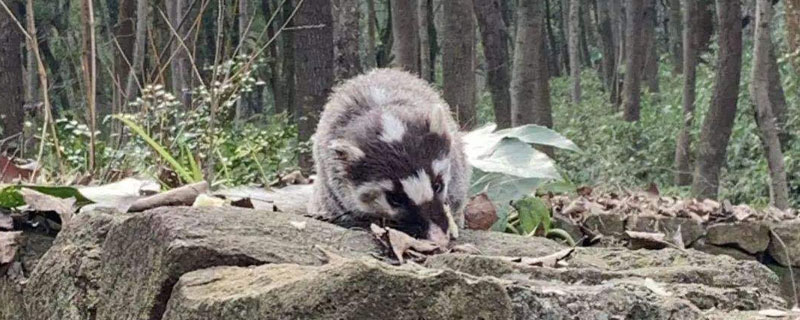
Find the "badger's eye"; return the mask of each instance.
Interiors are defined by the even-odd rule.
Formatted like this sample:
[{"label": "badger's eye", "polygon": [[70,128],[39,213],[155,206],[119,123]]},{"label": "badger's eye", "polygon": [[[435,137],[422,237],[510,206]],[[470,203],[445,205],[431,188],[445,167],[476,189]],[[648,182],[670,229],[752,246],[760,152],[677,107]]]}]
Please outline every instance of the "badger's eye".
[{"label": "badger's eye", "polygon": [[391,193],[386,193],[386,198],[389,205],[393,207],[398,207],[402,206],[403,200],[403,199],[398,193],[390,192]]},{"label": "badger's eye", "polygon": [[444,184],[440,181],[442,180],[438,180],[433,183],[433,192],[437,194],[442,192],[444,187]]}]

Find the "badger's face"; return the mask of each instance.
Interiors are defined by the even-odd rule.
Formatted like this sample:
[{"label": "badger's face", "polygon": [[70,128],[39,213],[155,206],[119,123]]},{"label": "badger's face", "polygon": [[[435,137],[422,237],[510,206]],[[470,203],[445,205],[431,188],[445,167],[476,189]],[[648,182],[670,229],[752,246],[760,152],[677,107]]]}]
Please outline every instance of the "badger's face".
[{"label": "badger's face", "polygon": [[347,141],[334,139],[331,146],[342,165],[341,172],[344,180],[351,184],[354,204],[359,211],[393,222],[394,227],[413,236],[432,240],[440,244],[447,244],[455,226],[449,209],[447,191],[450,178],[450,153],[451,138],[445,128],[443,111],[438,107],[433,109],[429,118],[401,120],[404,116],[387,113],[378,113],[369,121],[372,125],[355,138]]}]

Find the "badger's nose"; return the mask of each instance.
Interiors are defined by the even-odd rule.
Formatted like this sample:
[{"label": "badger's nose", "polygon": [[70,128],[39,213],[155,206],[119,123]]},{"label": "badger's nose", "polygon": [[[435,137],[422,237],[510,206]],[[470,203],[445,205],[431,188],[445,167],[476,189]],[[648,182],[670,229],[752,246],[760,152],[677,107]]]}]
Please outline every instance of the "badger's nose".
[{"label": "badger's nose", "polygon": [[450,238],[448,234],[437,225],[431,225],[427,233],[426,238],[431,241],[437,244],[440,248],[445,248],[448,246]]}]

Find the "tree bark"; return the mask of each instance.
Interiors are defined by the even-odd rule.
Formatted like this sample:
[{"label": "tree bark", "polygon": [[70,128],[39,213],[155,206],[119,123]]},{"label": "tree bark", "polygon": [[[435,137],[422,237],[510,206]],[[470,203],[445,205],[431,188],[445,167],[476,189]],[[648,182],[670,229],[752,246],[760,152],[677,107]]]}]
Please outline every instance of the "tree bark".
[{"label": "tree bark", "polygon": [[362,72],[359,54],[359,25],[360,13],[357,0],[333,0],[334,32],[335,79],[338,81],[345,80],[354,77]]},{"label": "tree bark", "polygon": [[474,0],[475,13],[477,18],[483,44],[484,55],[486,59],[489,87],[492,97],[496,122],[499,128],[507,128],[511,126],[511,97],[509,89],[510,81],[509,67],[508,38],[507,29],[502,17],[501,0]]},{"label": "tree bark", "polygon": [[551,109],[549,81],[545,36],[544,15],[542,2],[526,2],[520,2],[518,9],[517,24],[516,49],[514,54],[512,82],[511,86],[512,98],[512,115],[513,125],[536,124],[552,128],[553,124]]},{"label": "tree bark", "polygon": [[644,73],[644,77],[646,80],[650,92],[659,92],[658,64],[659,60],[658,49],[658,43],[656,38],[655,29],[657,22],[655,6],[651,12],[653,13],[645,23],[642,37],[647,40],[647,55],[645,60]]},{"label": "tree bark", "polygon": [[770,57],[767,59],[769,83],[768,87],[770,91],[769,95],[772,108],[772,112],[775,117],[782,147],[787,148],[791,140],[792,134],[787,129],[788,114],[787,103],[781,79],[781,75],[775,51],[775,45],[771,45],[769,53]]},{"label": "tree bark", "polygon": [[675,183],[680,186],[685,186],[691,184],[692,180],[692,175],[690,167],[691,143],[692,139],[691,134],[691,128],[693,124],[696,94],[696,71],[698,55],[698,51],[695,34],[697,26],[696,22],[699,8],[696,0],[683,0],[685,12],[682,19],[684,27],[682,33],[683,43],[682,50],[683,64],[682,69],[684,74],[683,83],[683,123],[676,142],[675,161],[676,170],[675,179]]},{"label": "tree bark", "polygon": [[96,111],[96,97],[97,99],[96,89],[97,69],[95,27],[93,0],[83,0],[81,4],[81,13],[83,25],[83,55],[82,59],[84,82],[86,88],[87,118],[89,125],[90,135],[88,163],[88,169],[91,174],[95,168],[95,153]]},{"label": "tree bark", "polygon": [[118,4],[119,5],[118,14],[118,22],[115,29],[115,38],[120,48],[114,46],[115,60],[116,80],[125,89],[128,77],[133,61],[133,54],[135,41],[136,25],[136,16],[137,0],[120,0]]},{"label": "tree bark", "polygon": [[568,27],[568,42],[569,60],[571,84],[570,96],[573,103],[580,103],[581,99],[581,90],[580,75],[581,71],[580,46],[580,17],[579,13],[580,9],[580,0],[570,0],[567,25]]},{"label": "tree bark", "polygon": [[710,42],[713,35],[715,26],[714,21],[714,13],[715,7],[714,0],[697,0],[698,4],[697,25],[697,30],[695,34],[697,47],[700,52],[705,52],[710,50]]},{"label": "tree bark", "polygon": [[444,98],[456,114],[459,123],[462,129],[469,130],[477,124],[477,119],[475,106],[476,94],[476,87],[474,58],[475,54],[474,49],[475,27],[472,2],[468,0],[452,0],[444,2],[443,10],[445,14],[442,63],[443,77],[443,94]]},{"label": "tree bark", "polygon": [[654,4],[654,0],[628,0],[626,10],[626,44],[625,71],[622,96],[622,101],[624,113],[623,117],[625,121],[634,122],[639,120],[640,114],[640,102],[641,98],[640,94],[644,62],[647,55],[647,46],[649,39],[644,37],[648,34],[644,30],[648,19],[652,19]]},{"label": "tree bark", "polygon": [[[282,58],[282,69],[281,73],[282,83],[284,87],[283,93],[285,98],[286,111],[292,118],[296,118],[300,116],[298,110],[297,102],[295,98],[297,95],[296,89],[295,64],[295,32],[282,32],[280,37],[283,37],[283,44],[284,48]],[[294,8],[293,1],[285,1],[283,7],[284,21],[288,20]],[[295,20],[291,20],[287,26],[292,27],[298,25]]]},{"label": "tree bark", "polygon": [[430,82],[433,78],[431,63],[431,50],[429,32],[429,15],[431,14],[430,1],[428,0],[415,0],[419,3],[417,8],[419,28],[418,30],[420,47],[419,59],[420,67],[420,74],[422,78]]},{"label": "tree bark", "polygon": [[[319,28],[300,29],[293,31],[294,35],[295,60],[294,64],[296,80],[295,99],[298,109],[296,120],[298,127],[299,141],[309,141],[315,130],[321,113],[334,82],[334,53],[333,42],[334,38],[331,0],[307,0],[300,6],[294,19],[295,25],[323,25]],[[314,163],[309,152],[304,151],[299,154],[299,163],[304,172],[310,172]]]},{"label": "tree bark", "polygon": [[715,84],[712,95],[711,105],[704,121],[699,141],[697,161],[693,178],[692,191],[694,195],[704,198],[717,198],[720,169],[725,162],[727,148],[736,113],[741,72],[742,52],[742,38],[741,5],[739,1],[717,0],[716,4],[719,30],[718,40],[719,44],[719,55],[716,69]]},{"label": "tree bark", "polygon": [[144,64],[147,29],[148,13],[147,0],[137,0],[136,19],[136,27],[133,54],[132,70],[128,73],[128,77],[126,80],[125,94],[128,100],[129,101],[134,100],[138,92],[138,88],[136,80],[137,73],[141,72]]},{"label": "tree bark", "polygon": [[557,44],[555,31],[553,29],[551,21],[552,12],[550,0],[545,0],[545,23],[549,45],[548,48],[548,61],[550,77],[557,77],[561,75],[560,63],[562,54],[560,51],[561,47]]},{"label": "tree bark", "polygon": [[[173,40],[170,50],[176,53],[170,65],[171,71],[171,77],[170,81],[173,90],[186,109],[191,108],[192,104],[191,94],[192,86],[192,76],[191,61],[187,49],[180,43],[182,42],[191,50],[194,38],[193,35],[189,34],[191,23],[184,22],[181,26],[182,19],[191,9],[187,0],[172,0],[167,2],[168,17],[172,26],[181,38],[181,40]],[[237,37],[240,41],[244,41],[246,27],[249,20],[249,11],[247,8],[247,1],[239,0],[237,5],[241,6],[244,5],[244,8],[239,7],[239,29],[237,33]],[[242,110],[247,110],[247,99],[241,99],[238,108]],[[192,19],[187,19],[187,21],[192,21]]]},{"label": "tree bark", "polygon": [[391,4],[392,17],[393,51],[394,58],[393,65],[414,73],[420,74],[419,59],[419,44],[418,33],[419,27],[416,0],[393,0]]},{"label": "tree bark", "polygon": [[769,22],[773,19],[771,0],[756,0],[756,8],[754,46],[750,89],[756,112],[756,122],[761,132],[760,136],[770,172],[770,198],[773,205],[780,209],[789,209],[789,198],[784,159],[779,136],[780,131],[773,111],[772,100],[770,96],[770,70],[770,60],[774,58],[772,51],[771,31]]},{"label": "tree bark", "polygon": [[615,37],[612,26],[612,22],[609,4],[610,0],[597,0],[597,8],[599,20],[598,30],[600,37],[600,42],[602,49],[603,55],[601,67],[603,79],[606,88],[611,93],[614,79],[614,74],[616,71],[616,44]]},{"label": "tree bark", "polygon": [[376,28],[377,21],[377,17],[375,9],[375,0],[367,0],[367,50],[367,59],[366,64],[369,69],[376,67],[376,40],[377,26]]},{"label": "tree bark", "polygon": [[681,0],[668,0],[668,34],[670,54],[672,60],[673,66],[672,70],[674,74],[678,74],[682,73],[683,61],[683,28],[684,24],[682,21],[681,4]]},{"label": "tree bark", "polygon": [[[24,116],[23,108],[24,100],[23,75],[21,51],[21,47],[24,42],[23,36],[13,19],[6,11],[0,8],[0,90],[3,94],[4,99],[0,105],[0,114],[4,116],[2,117],[3,131],[3,138],[7,138],[22,132],[23,128]],[[14,8],[17,3],[13,0],[8,8]]]}]

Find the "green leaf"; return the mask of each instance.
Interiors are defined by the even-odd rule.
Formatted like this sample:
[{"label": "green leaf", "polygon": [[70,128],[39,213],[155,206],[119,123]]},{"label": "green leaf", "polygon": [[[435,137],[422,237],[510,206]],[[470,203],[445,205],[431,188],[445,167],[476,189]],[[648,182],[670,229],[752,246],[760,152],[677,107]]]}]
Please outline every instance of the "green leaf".
[{"label": "green leaf", "polygon": [[200,181],[205,180],[201,169],[195,159],[193,154],[189,150],[186,144],[182,143],[181,142],[181,146],[190,168],[192,176],[195,181]]},{"label": "green leaf", "polygon": [[549,210],[543,201],[537,197],[526,197],[518,201],[515,201],[512,205],[517,211],[520,217],[520,220],[523,232],[530,233],[536,229],[542,227],[546,224],[549,224]]},{"label": "green leaf", "polygon": [[190,183],[199,182],[199,180],[195,180],[189,170],[178,162],[165,148],[149,136],[143,128],[131,120],[119,115],[115,115],[114,118],[122,122],[141,138],[166,161],[167,161],[184,182]]},{"label": "green leaf", "polygon": [[516,138],[526,143],[551,146],[556,148],[579,152],[580,152],[580,148],[573,142],[553,130],[543,126],[530,124],[526,125],[500,130],[493,134],[498,135]]},{"label": "green leaf", "polygon": [[4,186],[0,192],[0,207],[7,208],[13,208],[25,205],[22,195],[19,191],[23,188],[28,188],[39,192],[45,194],[59,198],[76,198],[76,205],[83,205],[92,203],[92,201],[83,196],[78,189],[72,187],[60,186],[21,185],[14,185],[12,186]]},{"label": "green leaf", "polygon": [[535,178],[559,180],[561,176],[558,172],[553,161],[545,154],[533,148],[528,144],[516,139],[508,138],[503,138],[486,154],[469,160],[472,166],[483,171],[488,172],[500,173],[523,178]]},{"label": "green leaf", "polygon": [[505,224],[510,208],[510,202],[532,194],[539,186],[547,180],[539,178],[522,178],[503,174],[493,173],[487,173],[477,169],[473,173],[473,182],[470,189],[470,194],[476,194],[485,191],[490,199],[497,209],[498,220],[491,230],[500,231],[505,230]]}]

